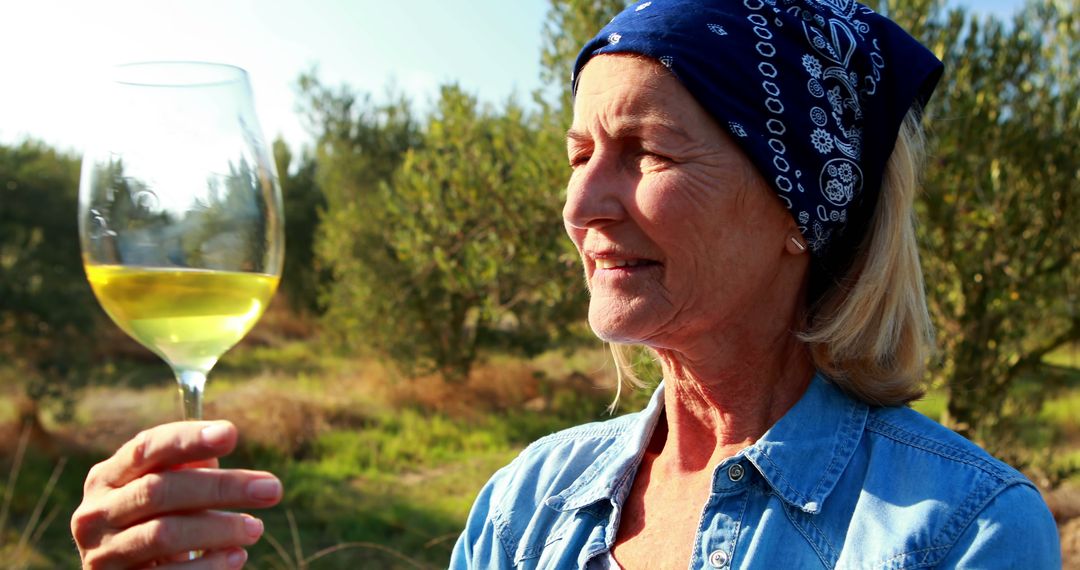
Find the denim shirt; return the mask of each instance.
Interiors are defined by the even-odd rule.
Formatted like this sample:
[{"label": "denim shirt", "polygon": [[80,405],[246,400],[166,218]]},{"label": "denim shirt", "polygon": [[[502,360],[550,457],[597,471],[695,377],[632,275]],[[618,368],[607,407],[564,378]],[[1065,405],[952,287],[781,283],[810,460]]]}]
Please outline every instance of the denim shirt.
[{"label": "denim shirt", "polygon": [[[960,436],[908,408],[872,407],[851,398],[818,374],[800,400],[760,440],[714,467],[711,494],[701,503],[684,505],[701,513],[689,568],[997,568],[1060,569],[1060,548],[1054,520],[1036,488],[1025,477]],[[611,554],[621,515],[638,467],[664,406],[662,384],[644,411],[555,433],[530,445],[513,462],[496,473],[478,495],[449,565],[454,569],[606,569],[619,567]]]}]

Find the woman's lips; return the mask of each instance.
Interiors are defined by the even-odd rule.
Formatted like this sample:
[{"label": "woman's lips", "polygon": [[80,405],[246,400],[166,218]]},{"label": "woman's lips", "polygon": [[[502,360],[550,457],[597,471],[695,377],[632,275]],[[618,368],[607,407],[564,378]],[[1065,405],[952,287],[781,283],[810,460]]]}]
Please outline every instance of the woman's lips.
[{"label": "woman's lips", "polygon": [[636,267],[644,265],[655,264],[653,261],[644,259],[605,259],[601,258],[595,260],[596,269],[611,269],[627,267],[630,268]]},{"label": "woman's lips", "polygon": [[625,280],[634,279],[640,275],[653,272],[663,266],[659,263],[653,260],[638,258],[594,258],[594,268],[590,281],[593,285],[606,282],[613,285],[621,283]]}]

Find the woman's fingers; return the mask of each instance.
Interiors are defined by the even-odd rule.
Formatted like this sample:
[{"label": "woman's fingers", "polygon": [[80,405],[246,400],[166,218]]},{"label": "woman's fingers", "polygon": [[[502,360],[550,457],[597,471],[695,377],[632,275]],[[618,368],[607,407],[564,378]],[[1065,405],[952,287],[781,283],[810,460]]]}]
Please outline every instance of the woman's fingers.
[{"label": "woman's fingers", "polygon": [[228,454],[235,447],[237,436],[235,427],[228,421],[202,422],[186,421],[161,425],[144,431],[122,446],[113,456],[92,468],[86,480],[85,493],[90,496],[103,488],[119,488],[149,472],[166,470],[175,466],[208,460]]},{"label": "woman's fingers", "polygon": [[76,542],[83,551],[99,547],[127,527],[165,515],[211,510],[268,508],[278,503],[283,495],[280,481],[270,473],[260,471],[208,469],[188,469],[147,474],[118,489],[107,489],[92,498],[86,498],[72,516],[71,529]]},{"label": "woman's fingers", "polygon": [[[86,568],[126,569],[140,567],[199,568],[240,568],[247,558],[241,547],[255,543],[263,532],[262,522],[250,516],[219,511],[232,508],[244,509],[270,507],[282,499],[281,483],[270,473],[255,471],[218,469],[218,458],[232,452],[238,435],[230,422],[211,422],[180,422],[154,427],[139,434],[108,459],[93,467],[86,480],[83,501],[72,517],[71,529]],[[198,560],[184,560],[184,554],[190,551],[207,552]]]},{"label": "woman's fingers", "polygon": [[108,494],[96,506],[105,513],[105,523],[112,528],[123,528],[140,521],[165,514],[188,511],[232,509],[267,508],[280,501],[282,491],[281,484],[272,474],[260,471],[208,469],[187,469],[179,471],[171,471],[147,474]]},{"label": "woman's fingers", "polygon": [[[263,533],[263,524],[259,519],[243,514],[210,511],[194,515],[176,515],[154,519],[128,528],[108,538],[98,547],[87,553],[83,561],[84,567],[110,569],[140,567],[156,561],[174,559],[178,555],[191,551],[207,551],[212,553],[207,557],[212,563],[227,562],[227,557],[219,560],[217,551],[229,550],[254,544]],[[191,561],[177,567],[189,568],[185,565],[198,561]]]},{"label": "woman's fingers", "polygon": [[218,468],[220,465],[218,458],[208,459],[175,465],[168,468],[172,470],[207,468]]}]

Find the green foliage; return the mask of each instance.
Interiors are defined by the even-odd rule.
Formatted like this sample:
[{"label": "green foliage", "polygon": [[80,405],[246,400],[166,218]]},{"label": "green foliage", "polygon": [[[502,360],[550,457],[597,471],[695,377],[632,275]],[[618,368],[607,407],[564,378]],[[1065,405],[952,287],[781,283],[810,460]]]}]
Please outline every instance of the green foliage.
[{"label": "green foliage", "polygon": [[85,330],[93,323],[92,313],[86,310],[87,303],[72,302],[89,300],[80,260],[78,236],[75,224],[77,210],[79,167],[78,159],[35,142],[25,142],[15,147],[0,147],[0,314],[10,317],[21,316],[35,321],[25,327],[62,328],[69,325]]},{"label": "green foliage", "polygon": [[315,156],[305,150],[298,157],[294,157],[286,142],[279,138],[273,142],[273,154],[282,190],[285,219],[286,254],[281,283],[282,292],[287,298],[292,309],[296,311],[319,312],[319,292],[329,283],[329,275],[315,257],[315,240],[321,216],[326,208],[326,202],[317,180]]},{"label": "green foliage", "polygon": [[873,2],[863,2],[878,12],[899,24],[912,36],[918,38],[940,56],[940,52],[928,40],[941,33],[943,23],[941,18],[944,0],[877,0]]},{"label": "green foliage", "polygon": [[576,57],[585,42],[594,36],[606,22],[610,20],[632,2],[627,0],[551,0],[543,30],[543,46],[541,54],[541,78],[545,83],[554,84],[560,87],[560,98],[556,107],[561,110],[561,124],[568,126],[572,117],[572,103],[570,79]]},{"label": "green foliage", "polygon": [[84,336],[97,322],[99,314],[82,269],[76,223],[79,170],[79,159],[34,142],[25,142],[15,147],[0,147],[0,339],[0,361],[23,371],[25,393],[34,401],[64,393],[69,386],[79,382],[80,371],[89,357]]},{"label": "green foliage", "polygon": [[1068,65],[1080,59],[1080,16],[1060,1],[1030,2],[1009,26],[992,18],[978,19],[959,11],[926,17],[914,26],[946,62],[946,76],[929,108],[932,158],[919,211],[925,270],[944,360],[934,377],[948,391],[948,419],[954,427],[999,451],[1011,445],[1017,422],[1037,413],[1046,390],[1014,390],[1022,374],[1044,376],[1042,356],[1080,335],[1080,317],[1075,310],[1080,254],[1080,182],[1080,105],[1080,81]]},{"label": "green foliage", "polygon": [[[551,157],[561,154],[561,136],[542,115],[528,115],[513,102],[498,111],[484,106],[455,86],[447,86],[423,130],[397,139],[406,145],[388,148],[386,161],[399,166],[374,172],[362,167],[378,155],[363,144],[349,146],[350,132],[343,141],[334,121],[323,118],[323,144],[334,150],[320,154],[320,168],[336,178],[324,182],[330,208],[319,241],[319,255],[335,274],[328,295],[328,322],[349,344],[366,346],[391,359],[409,375],[438,370],[448,378],[463,379],[484,346],[532,355],[570,337],[573,324],[581,321],[581,286],[575,259],[562,231],[559,198],[565,169]],[[358,132],[414,128],[406,107],[393,106],[357,114]],[[337,94],[341,100],[352,100],[351,95]]]},{"label": "green foliage", "polygon": [[[420,144],[419,128],[413,116],[409,102],[400,96],[392,96],[387,103],[375,103],[370,95],[358,95],[345,86],[336,90],[323,86],[313,72],[300,77],[299,84],[303,97],[303,112],[308,128],[316,137],[314,183],[321,191],[325,206],[313,239],[314,264],[330,275],[327,283],[319,288],[319,303],[327,309],[324,321],[340,342],[354,342],[365,334],[364,328],[368,321],[363,314],[353,315],[353,309],[380,289],[375,282],[379,274],[371,271],[385,255],[383,232],[387,230],[376,222],[378,212],[384,208],[376,196],[380,185],[388,181],[403,159],[406,150]],[[368,342],[355,342],[355,351],[369,348]],[[291,246],[289,256],[295,255]]]}]

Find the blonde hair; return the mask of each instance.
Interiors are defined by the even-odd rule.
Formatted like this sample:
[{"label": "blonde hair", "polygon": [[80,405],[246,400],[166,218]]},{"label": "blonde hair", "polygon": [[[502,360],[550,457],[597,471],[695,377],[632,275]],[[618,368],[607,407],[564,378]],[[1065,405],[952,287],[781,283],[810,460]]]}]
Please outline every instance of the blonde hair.
[{"label": "blonde hair", "polygon": [[[902,123],[895,146],[885,168],[878,200],[867,231],[846,274],[835,281],[807,311],[807,329],[796,336],[808,345],[813,364],[839,387],[858,399],[873,405],[902,405],[923,395],[921,384],[933,342],[933,330],[928,311],[915,231],[914,200],[920,186],[926,144],[919,111],[912,109]],[[644,385],[632,369],[632,346],[611,343],[618,379],[616,403],[624,382],[639,387]]]}]

